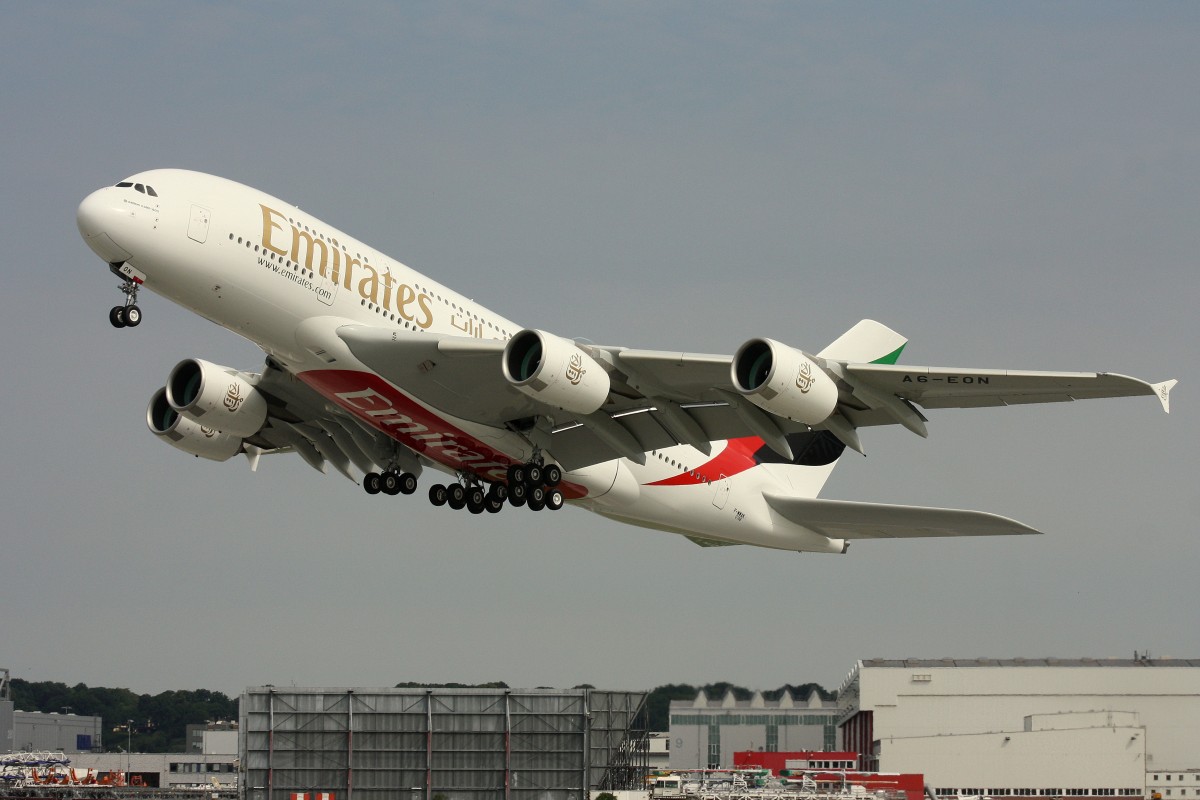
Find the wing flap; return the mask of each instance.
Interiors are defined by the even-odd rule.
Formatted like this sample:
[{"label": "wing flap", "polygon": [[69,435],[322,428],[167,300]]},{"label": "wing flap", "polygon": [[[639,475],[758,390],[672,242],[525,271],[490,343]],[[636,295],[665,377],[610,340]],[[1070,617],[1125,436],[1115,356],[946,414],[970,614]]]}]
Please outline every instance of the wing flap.
[{"label": "wing flap", "polygon": [[1040,534],[1038,530],[1006,517],[978,511],[804,498],[767,493],[764,496],[771,508],[792,522],[831,538],[854,539],[908,538],[966,536]]}]

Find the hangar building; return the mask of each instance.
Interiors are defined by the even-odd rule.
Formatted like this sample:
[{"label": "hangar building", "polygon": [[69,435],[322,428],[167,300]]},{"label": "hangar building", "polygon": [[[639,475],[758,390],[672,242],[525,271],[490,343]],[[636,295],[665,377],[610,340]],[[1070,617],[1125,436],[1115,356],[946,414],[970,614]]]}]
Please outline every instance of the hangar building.
[{"label": "hangar building", "polygon": [[286,800],[296,793],[330,793],[340,800],[382,798],[431,800],[436,793],[458,800],[490,798],[553,800],[583,800],[591,790],[619,790],[644,787],[646,750],[644,726],[637,728],[646,693],[594,690],[439,688],[357,689],[341,688],[278,688],[269,686],[249,689],[240,697],[241,794],[248,800]]},{"label": "hangar building", "polygon": [[[1133,659],[871,660],[859,661],[840,688],[838,724],[844,750],[859,752],[865,769],[925,773],[927,784],[942,796],[979,794],[995,797],[1141,797],[1161,783],[1174,789],[1170,800],[1200,800],[1200,660],[1138,658]],[[1165,775],[1181,777],[1167,784]]]},{"label": "hangar building", "polygon": [[836,725],[839,709],[833,701],[823,702],[817,692],[811,692],[807,700],[795,699],[787,690],[776,700],[767,700],[761,692],[755,692],[749,700],[737,700],[732,691],[727,691],[723,698],[710,700],[701,690],[693,701],[671,700],[669,710],[670,717],[669,766],[675,770],[721,768],[734,764],[734,754],[739,751],[757,750],[776,751],[831,751],[837,749]]}]

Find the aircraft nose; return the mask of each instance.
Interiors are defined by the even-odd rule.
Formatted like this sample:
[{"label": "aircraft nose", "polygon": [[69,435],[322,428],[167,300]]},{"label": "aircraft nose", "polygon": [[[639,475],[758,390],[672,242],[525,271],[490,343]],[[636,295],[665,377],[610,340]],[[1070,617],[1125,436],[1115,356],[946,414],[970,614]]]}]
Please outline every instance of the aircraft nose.
[{"label": "aircraft nose", "polygon": [[86,244],[98,255],[107,262],[114,263],[126,261],[130,257],[129,253],[114,242],[110,234],[122,221],[127,221],[132,215],[114,203],[110,188],[104,188],[91,193],[82,201],[77,210],[77,226]]}]

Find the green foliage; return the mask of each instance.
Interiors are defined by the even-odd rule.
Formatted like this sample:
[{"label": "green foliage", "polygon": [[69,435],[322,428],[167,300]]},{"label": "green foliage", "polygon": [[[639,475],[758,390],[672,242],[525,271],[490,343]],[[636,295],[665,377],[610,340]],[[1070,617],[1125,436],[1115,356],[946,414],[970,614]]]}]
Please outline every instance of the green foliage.
[{"label": "green foliage", "polygon": [[478,684],[446,683],[410,682],[405,682],[397,683],[394,688],[448,688],[453,689],[474,688],[497,689],[506,689],[510,688],[505,682],[499,681]]},{"label": "green foliage", "polygon": [[[16,710],[61,713],[66,709],[73,714],[102,717],[104,726],[103,743],[107,751],[114,752],[128,748],[135,752],[155,753],[184,751],[186,744],[186,725],[203,723],[212,720],[235,720],[238,714],[237,700],[209,690],[169,691],[152,696],[148,694],[138,695],[127,689],[91,688],[82,683],[72,687],[57,682],[31,682],[20,679],[11,679],[12,699]],[[126,729],[129,720],[133,722],[131,731]]]},{"label": "green foliage", "polygon": [[669,731],[669,705],[671,700],[694,700],[698,692],[697,688],[688,684],[668,684],[654,689],[648,694],[645,704],[647,719],[647,726],[650,731]]},{"label": "green foliage", "polygon": [[617,800],[616,795],[610,792],[602,792],[596,796],[595,800]]}]

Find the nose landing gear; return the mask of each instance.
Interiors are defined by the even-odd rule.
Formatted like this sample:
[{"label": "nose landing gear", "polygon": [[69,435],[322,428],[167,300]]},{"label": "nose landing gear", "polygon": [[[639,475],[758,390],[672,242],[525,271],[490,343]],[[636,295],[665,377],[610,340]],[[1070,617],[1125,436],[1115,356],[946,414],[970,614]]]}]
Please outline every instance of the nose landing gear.
[{"label": "nose landing gear", "polygon": [[124,279],[120,290],[127,296],[124,306],[114,306],[109,313],[109,321],[115,328],[136,327],[141,321],[141,311],[136,303],[139,285],[136,281],[114,269],[117,274]]}]

